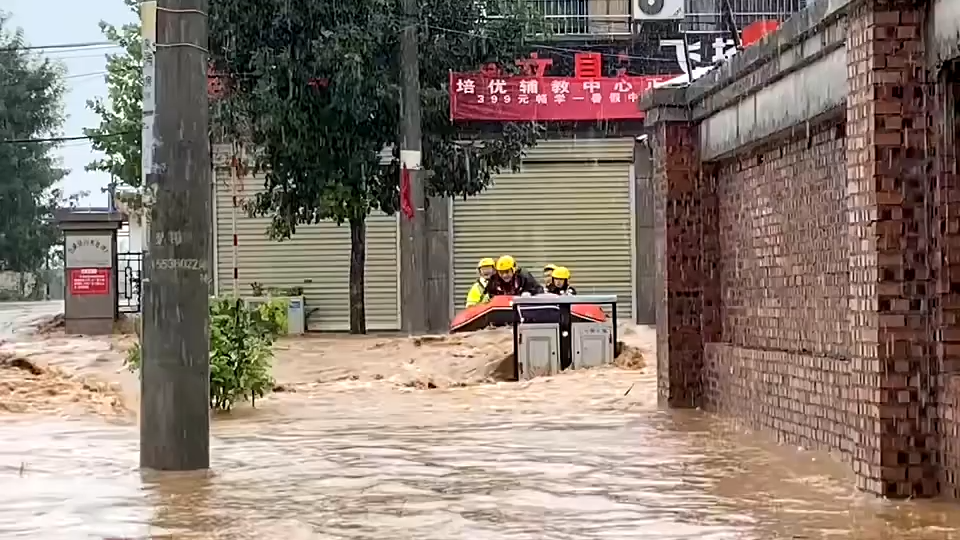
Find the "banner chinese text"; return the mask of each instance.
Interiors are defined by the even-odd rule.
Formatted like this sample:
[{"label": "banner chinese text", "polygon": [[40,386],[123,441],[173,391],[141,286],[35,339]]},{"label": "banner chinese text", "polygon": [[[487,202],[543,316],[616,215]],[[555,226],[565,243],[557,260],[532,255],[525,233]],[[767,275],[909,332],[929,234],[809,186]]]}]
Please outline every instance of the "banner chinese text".
[{"label": "banner chinese text", "polygon": [[628,76],[616,78],[536,77],[505,77],[471,73],[450,73],[450,116],[454,120],[521,121],[577,121],[643,119],[637,103],[640,95],[652,88],[655,83],[672,79],[675,75],[651,76]]}]

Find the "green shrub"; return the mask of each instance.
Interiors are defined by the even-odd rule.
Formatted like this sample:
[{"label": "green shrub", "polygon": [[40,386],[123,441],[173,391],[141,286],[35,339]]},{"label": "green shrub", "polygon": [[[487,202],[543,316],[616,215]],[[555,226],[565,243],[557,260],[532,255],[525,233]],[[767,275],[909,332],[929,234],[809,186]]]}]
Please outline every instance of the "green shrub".
[{"label": "green shrub", "polygon": [[286,335],[288,331],[288,313],[289,307],[287,301],[279,300],[271,300],[261,304],[250,311],[255,323],[260,329],[264,333],[275,336],[279,336]]},{"label": "green shrub", "polygon": [[[287,306],[285,301],[275,300],[253,307],[248,306],[241,299],[224,297],[211,300],[210,328],[210,406],[217,410],[230,410],[236,402],[249,400],[254,404],[257,397],[262,397],[274,387],[274,381],[270,372],[273,355],[272,345],[279,336],[287,332]],[[138,341],[127,352],[125,364],[132,372],[139,372],[142,359],[142,349]]]}]

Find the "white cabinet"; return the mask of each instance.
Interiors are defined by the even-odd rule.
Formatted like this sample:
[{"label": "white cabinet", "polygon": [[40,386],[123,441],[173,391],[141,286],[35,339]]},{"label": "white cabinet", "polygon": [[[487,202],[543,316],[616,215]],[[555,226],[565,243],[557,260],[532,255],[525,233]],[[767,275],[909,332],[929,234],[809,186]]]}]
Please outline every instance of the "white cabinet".
[{"label": "white cabinet", "polygon": [[526,380],[536,377],[554,375],[560,371],[559,343],[559,326],[555,324],[525,324],[520,326],[518,330],[517,359],[519,370],[519,380]]},{"label": "white cabinet", "polygon": [[614,359],[614,348],[612,327],[610,323],[573,323],[572,328],[572,350],[573,369],[579,369],[590,368],[612,363]]}]

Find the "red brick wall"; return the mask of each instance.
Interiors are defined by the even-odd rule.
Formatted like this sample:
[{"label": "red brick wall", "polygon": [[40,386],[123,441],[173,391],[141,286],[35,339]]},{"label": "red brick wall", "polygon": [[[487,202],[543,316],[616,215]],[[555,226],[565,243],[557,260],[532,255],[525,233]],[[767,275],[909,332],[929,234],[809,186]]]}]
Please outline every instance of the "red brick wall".
[{"label": "red brick wall", "polygon": [[702,234],[701,209],[704,192],[698,171],[699,165],[696,153],[696,127],[688,123],[660,125],[654,144],[655,226],[657,230],[657,304],[659,401],[675,407],[697,407],[702,391],[703,341],[701,336],[702,294],[704,284],[700,277],[702,268],[700,257]]},{"label": "red brick wall", "polygon": [[846,357],[849,338],[847,305],[848,275],[847,223],[845,217],[846,167],[842,117],[811,128],[809,137],[778,142],[774,148],[752,153],[723,165],[716,174],[721,261],[719,283],[722,294],[722,342],[745,347],[780,350],[831,357]]},{"label": "red brick wall", "polygon": [[756,427],[770,429],[782,442],[812,448],[824,447],[852,452],[856,441],[856,397],[847,354],[849,345],[848,314],[848,253],[845,192],[846,178],[844,116],[840,114],[811,128],[807,136],[777,142],[774,147],[755,151],[723,164],[712,172],[717,192],[717,234],[720,253],[716,286],[720,292],[722,333],[719,342],[706,344],[706,406],[712,410],[735,414]]},{"label": "red brick wall", "polygon": [[[670,156],[654,154],[662,163],[662,253],[664,300],[657,321],[665,349],[659,353],[661,392],[694,397],[688,403],[731,414],[792,444],[840,450],[853,467],[859,488],[888,497],[928,497],[943,491],[955,495],[960,485],[960,303],[960,182],[956,173],[955,143],[943,144],[956,130],[952,114],[924,68],[924,4],[908,0],[863,0],[847,14],[848,93],[845,110],[821,124],[804,128],[802,137],[765,141],[765,148],[740,152],[731,162],[700,164],[694,182],[673,182],[691,177],[685,160],[681,173],[673,174]],[[659,131],[660,146],[690,157],[696,148],[677,148],[669,127]],[[699,193],[699,203],[688,204],[689,195]],[[698,242],[687,235],[700,233]]]},{"label": "red brick wall", "polygon": [[936,161],[936,174],[930,176],[933,183],[931,222],[938,224],[933,229],[930,264],[933,297],[931,327],[939,341],[936,348],[938,403],[934,429],[940,434],[939,477],[941,494],[960,499],[960,374],[960,276],[960,177],[957,170],[958,144],[960,140],[960,123],[957,118],[960,93],[960,66],[949,64],[942,74],[933,108],[934,112],[932,126],[941,151]]}]

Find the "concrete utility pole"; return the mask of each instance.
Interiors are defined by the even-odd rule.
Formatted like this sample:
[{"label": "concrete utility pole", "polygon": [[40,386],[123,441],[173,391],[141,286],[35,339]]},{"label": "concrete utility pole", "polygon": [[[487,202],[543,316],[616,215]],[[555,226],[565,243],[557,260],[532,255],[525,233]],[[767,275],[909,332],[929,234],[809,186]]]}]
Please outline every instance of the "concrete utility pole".
[{"label": "concrete utility pole", "polygon": [[208,57],[208,0],[161,0],[157,1],[156,102],[153,161],[147,174],[147,191],[150,201],[150,230],[144,268],[140,441],[141,445],[140,467],[158,470],[196,470],[209,468],[209,291],[208,246],[211,228],[211,167],[208,128],[207,69]]},{"label": "concrete utility pole", "polygon": [[427,304],[426,295],[430,269],[427,263],[427,247],[426,200],[421,167],[422,157],[418,33],[419,10],[416,0],[403,0],[403,7],[406,18],[401,37],[401,124],[400,144],[401,176],[407,169],[410,177],[410,197],[413,208],[412,220],[401,211],[401,315],[403,329],[410,335],[421,335],[428,332]]}]

